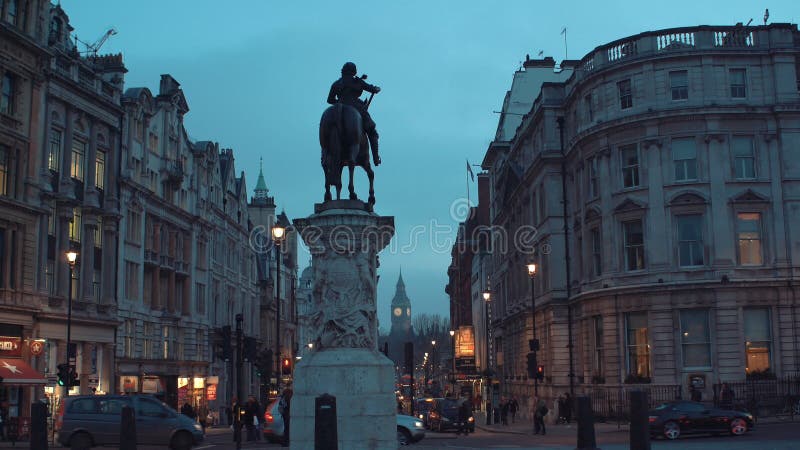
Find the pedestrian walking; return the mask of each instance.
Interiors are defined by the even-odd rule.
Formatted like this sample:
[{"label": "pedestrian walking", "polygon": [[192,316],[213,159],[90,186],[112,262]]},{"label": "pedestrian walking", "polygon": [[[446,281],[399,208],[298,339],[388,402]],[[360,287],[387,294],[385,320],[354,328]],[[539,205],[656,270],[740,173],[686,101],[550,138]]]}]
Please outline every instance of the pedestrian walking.
[{"label": "pedestrian walking", "polygon": [[190,418],[194,419],[195,415],[194,416],[194,411],[191,405],[187,402],[181,407],[181,414],[182,414]]},{"label": "pedestrian walking", "polygon": [[519,409],[519,405],[516,399],[516,397],[512,397],[509,402],[509,412],[511,416],[511,420],[512,424],[515,423],[515,418],[516,414]]},{"label": "pedestrian walking", "polygon": [[472,413],[470,402],[466,399],[462,398],[459,405],[458,409],[457,424],[457,435],[459,435],[463,432],[465,435],[469,435],[469,429],[467,425],[468,420]]},{"label": "pedestrian walking", "polygon": [[290,410],[291,406],[291,400],[293,393],[292,388],[286,388],[284,390],[279,403],[279,411],[283,417],[284,427],[284,433],[282,445],[284,447],[289,447],[290,439],[290,426],[291,414]]},{"label": "pedestrian walking", "polygon": [[247,431],[247,441],[253,441],[256,439],[255,434],[255,421],[257,421],[257,414],[255,398],[253,396],[249,396],[244,408],[244,413],[242,419],[244,425]]},{"label": "pedestrian walking", "polygon": [[734,405],[735,398],[735,394],[734,392],[727,383],[723,383],[721,390],[721,401],[720,406],[725,409],[733,409]]},{"label": "pedestrian walking", "polygon": [[544,400],[542,399],[537,399],[534,404],[535,404],[534,414],[534,434],[538,434],[545,435],[546,431],[544,420],[544,418],[549,411]]},{"label": "pedestrian walking", "polygon": [[505,426],[509,425],[508,424],[509,402],[504,398],[501,399],[500,408],[500,412],[501,424]]},{"label": "pedestrian walking", "polygon": [[573,405],[573,400],[568,392],[565,392],[564,395],[563,415],[565,424],[569,424],[571,420],[572,409]]}]

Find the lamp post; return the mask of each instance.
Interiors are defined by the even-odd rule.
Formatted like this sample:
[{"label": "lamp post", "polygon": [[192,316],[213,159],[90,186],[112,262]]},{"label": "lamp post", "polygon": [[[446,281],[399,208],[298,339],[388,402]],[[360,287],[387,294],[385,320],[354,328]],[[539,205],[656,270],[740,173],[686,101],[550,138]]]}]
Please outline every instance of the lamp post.
[{"label": "lamp post", "polygon": [[433,380],[437,381],[438,355],[436,349],[436,339],[431,341],[432,346],[431,357],[431,372]]},{"label": "lamp post", "polygon": [[[78,256],[77,252],[73,250],[66,251],[66,257],[69,267],[68,292],[68,305],[67,318],[66,341],[66,363],[68,367],[70,367],[71,347],[71,319],[72,303],[73,275]],[[69,396],[69,390],[72,386],[65,386],[65,396]]]},{"label": "lamp post", "polygon": [[280,395],[280,387],[282,375],[280,334],[281,306],[280,298],[281,296],[281,286],[280,282],[281,278],[281,244],[285,237],[285,228],[277,223],[273,226],[271,232],[273,240],[276,246],[276,293],[275,297],[276,309],[276,349],[275,353],[276,361],[276,389]]},{"label": "lamp post", "polygon": [[[531,344],[531,350],[533,353],[533,358],[538,364],[537,353],[539,345],[536,333],[536,321],[535,314],[536,310],[534,289],[535,287],[535,276],[537,269],[537,265],[534,263],[529,263],[527,268],[531,283],[531,300],[532,322],[532,330],[533,338]],[[533,376],[534,386],[534,396],[538,396],[538,376]],[[535,366],[533,370],[537,370]]]},{"label": "lamp post", "polygon": [[452,365],[451,369],[452,379],[453,395],[455,395],[456,386],[457,386],[456,379],[456,375],[455,352],[455,343],[454,339],[455,331],[453,330],[449,330],[449,334],[451,339],[451,349],[452,359],[451,363]]},{"label": "lamp post", "polygon": [[491,384],[492,378],[490,374],[489,353],[489,307],[491,300],[491,293],[488,287],[482,294],[485,302],[485,359],[484,368],[487,375],[487,385],[485,401],[486,425],[491,425]]}]

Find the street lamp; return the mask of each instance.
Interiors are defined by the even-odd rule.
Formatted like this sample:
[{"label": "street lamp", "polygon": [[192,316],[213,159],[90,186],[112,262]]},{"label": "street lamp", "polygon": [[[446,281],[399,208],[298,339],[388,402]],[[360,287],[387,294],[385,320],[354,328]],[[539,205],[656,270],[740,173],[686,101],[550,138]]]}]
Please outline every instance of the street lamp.
[{"label": "street lamp", "polygon": [[487,377],[487,386],[485,400],[486,422],[487,426],[491,424],[491,401],[490,397],[491,393],[491,376],[489,370],[489,307],[491,300],[491,292],[488,286],[482,295],[485,302],[485,360],[484,367]]},{"label": "street lamp", "polygon": [[282,377],[280,333],[280,309],[281,286],[280,282],[281,276],[281,244],[285,237],[286,228],[276,222],[271,231],[272,237],[276,247],[276,294],[275,298],[276,306],[276,349],[275,353],[277,370],[276,375],[276,390],[280,392],[280,382]]},{"label": "street lamp", "polygon": [[452,362],[451,360],[452,368],[452,381],[453,393],[455,396],[456,384],[456,376],[455,353],[455,344],[454,340],[455,330],[449,330],[449,334],[451,338],[451,346]]},{"label": "street lamp", "polygon": [[[536,309],[534,287],[535,289],[535,275],[537,270],[537,266],[534,262],[527,265],[528,272],[531,282],[531,300],[532,322],[532,330],[533,338],[531,344],[531,349],[533,353],[533,358],[537,365],[538,364],[537,353],[539,346],[538,340],[536,336],[536,322],[535,313]],[[538,396],[538,374],[534,373],[533,382],[534,380],[534,396]],[[537,366],[532,369],[537,370]]]},{"label": "street lamp", "polygon": [[[68,294],[68,310],[67,319],[66,342],[66,366],[70,368],[71,330],[72,293],[73,286],[72,282],[74,271],[78,256],[77,252],[73,250],[68,250],[66,253],[66,257],[69,267]],[[65,396],[69,396],[69,390],[72,386],[66,386],[66,392]],[[70,372],[71,374],[71,367]]]}]

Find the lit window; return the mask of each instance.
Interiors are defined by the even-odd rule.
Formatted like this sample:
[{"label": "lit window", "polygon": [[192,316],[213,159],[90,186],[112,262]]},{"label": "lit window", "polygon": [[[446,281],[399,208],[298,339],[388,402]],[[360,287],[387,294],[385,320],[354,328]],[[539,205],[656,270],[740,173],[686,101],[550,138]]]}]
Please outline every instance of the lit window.
[{"label": "lit window", "polygon": [[739,265],[763,265],[761,229],[761,213],[742,212],[737,214],[737,233]]},{"label": "lit window", "polygon": [[770,311],[766,308],[748,308],[743,311],[744,323],[745,347],[746,355],[745,370],[747,375],[752,375],[769,371],[771,367],[771,330]]},{"label": "lit window", "polygon": [[11,175],[10,152],[8,148],[4,146],[0,146],[0,195],[7,196],[10,191]]},{"label": "lit window", "polygon": [[81,220],[81,208],[73,208],[73,218],[70,223],[69,230],[69,236],[71,241],[80,242],[81,238],[82,221]]},{"label": "lit window", "polygon": [[688,78],[686,69],[681,71],[673,71],[669,72],[669,75],[672,100],[684,100],[688,99]]},{"label": "lit window", "polygon": [[60,165],[62,142],[62,132],[56,129],[52,129],[50,136],[50,143],[48,157],[48,169],[57,172],[59,171]]},{"label": "lit window", "polygon": [[688,181],[697,179],[697,166],[695,140],[691,138],[686,139],[676,139],[672,141],[672,155],[674,167],[675,181]]},{"label": "lit window", "polygon": [[702,309],[680,310],[680,328],[683,358],[683,367],[711,367],[711,351],[709,325],[708,310]]},{"label": "lit window", "polygon": [[84,181],[84,162],[87,144],[84,142],[74,138],[72,146],[71,173],[71,177],[80,181]]},{"label": "lit window", "polygon": [[626,359],[628,375],[639,378],[650,378],[650,346],[648,340],[648,335],[647,312],[626,313],[626,330],[627,346]]},{"label": "lit window", "polygon": [[678,233],[679,249],[679,265],[683,267],[690,266],[702,266],[704,263],[704,252],[702,226],[702,215],[683,215],[676,217]]}]

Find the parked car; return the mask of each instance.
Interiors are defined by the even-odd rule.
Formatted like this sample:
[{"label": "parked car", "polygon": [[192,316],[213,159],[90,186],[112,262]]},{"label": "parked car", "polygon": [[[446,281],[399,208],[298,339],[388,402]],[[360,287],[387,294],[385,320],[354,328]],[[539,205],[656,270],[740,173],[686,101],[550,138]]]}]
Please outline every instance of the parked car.
[{"label": "parked car", "polygon": [[167,446],[174,450],[187,450],[203,441],[204,435],[201,425],[190,418],[177,412],[153,396],[147,395],[115,395],[93,396],[84,395],[65,397],[56,416],[55,427],[58,442],[63,446],[82,450],[97,446],[120,445],[120,426],[123,406],[131,406],[134,411],[137,433],[137,444]]},{"label": "parked car", "polygon": [[268,442],[275,443],[283,441],[284,429],[284,422],[278,406],[280,397],[269,403],[265,409],[263,430],[264,436]]},{"label": "parked car", "polygon": [[425,430],[422,422],[418,418],[411,416],[397,414],[397,439],[399,445],[408,445],[419,441],[425,437]]},{"label": "parked car", "polygon": [[676,439],[683,434],[700,433],[729,433],[736,436],[743,435],[754,428],[753,416],[749,413],[710,407],[702,403],[689,401],[674,401],[662,404],[649,412],[649,420],[650,432],[653,437],[663,436],[669,439]]},{"label": "parked car", "polygon": [[430,398],[422,398],[414,400],[414,416],[423,421],[423,425],[426,429],[430,429],[429,418],[429,413],[436,401],[442,399]]},{"label": "parked car", "polygon": [[[429,428],[440,432],[451,429],[456,430],[459,425],[459,416],[458,411],[461,403],[468,400],[445,398],[436,400],[433,407],[429,413]],[[465,425],[465,429],[470,432],[475,432],[475,421],[470,407],[470,412]]]}]

